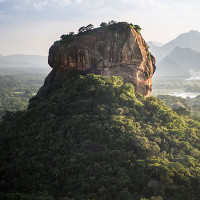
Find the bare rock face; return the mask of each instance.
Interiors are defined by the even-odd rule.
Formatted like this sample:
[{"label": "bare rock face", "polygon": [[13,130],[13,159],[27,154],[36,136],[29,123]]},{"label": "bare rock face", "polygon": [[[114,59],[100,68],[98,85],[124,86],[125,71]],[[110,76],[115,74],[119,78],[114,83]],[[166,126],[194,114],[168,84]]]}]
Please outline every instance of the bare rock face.
[{"label": "bare rock face", "polygon": [[147,44],[139,33],[133,27],[129,27],[123,30],[117,29],[113,31],[108,28],[101,28],[95,29],[73,36],[73,40],[64,43],[63,41],[56,43],[50,48],[48,62],[53,69],[47,77],[43,86],[39,91],[37,95],[38,97],[45,96],[52,84],[59,81],[68,76],[72,76],[75,74],[82,74],[93,73],[98,75],[111,76],[122,76],[125,82],[132,83],[134,86],[136,91],[145,96],[150,96],[152,88],[152,77],[155,70],[155,58],[149,53]]}]

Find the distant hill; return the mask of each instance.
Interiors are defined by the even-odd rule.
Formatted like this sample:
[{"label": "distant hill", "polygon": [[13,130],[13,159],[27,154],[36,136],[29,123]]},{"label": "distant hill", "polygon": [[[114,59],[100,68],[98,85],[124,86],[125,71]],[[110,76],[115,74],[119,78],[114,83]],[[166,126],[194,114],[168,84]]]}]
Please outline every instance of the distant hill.
[{"label": "distant hill", "polygon": [[187,48],[175,47],[175,49],[161,61],[157,63],[157,69],[155,75],[158,76],[176,76],[189,77],[193,75],[194,77],[194,73],[198,73],[199,70],[200,72],[200,52],[197,52],[189,48]]},{"label": "distant hill", "polygon": [[50,68],[48,64],[48,60],[47,56],[32,55],[14,54],[15,55],[1,56],[0,54],[0,73],[2,74],[6,73],[27,72],[49,72],[51,68]]},{"label": "distant hill", "polygon": [[157,68],[156,70],[155,77],[161,76],[170,77],[185,77],[189,78],[196,77],[200,75],[200,32],[192,30],[192,31],[179,35],[178,37],[166,44],[162,46],[159,46],[159,43],[155,42],[148,42],[148,46],[150,47],[150,51],[155,57],[157,62],[156,63]]},{"label": "distant hill", "polygon": [[150,41],[146,43],[150,46],[154,46],[153,45],[157,47],[159,47],[163,46],[163,44],[155,41]]},{"label": "distant hill", "polygon": [[184,33],[180,35],[176,38],[168,43],[160,47],[155,45],[155,43],[151,42],[148,43],[149,47],[150,47],[150,51],[155,57],[157,61],[159,61],[163,59],[163,58],[169,54],[178,46],[184,48],[189,48],[195,51],[200,52],[200,32],[192,30],[192,31],[185,33]]}]

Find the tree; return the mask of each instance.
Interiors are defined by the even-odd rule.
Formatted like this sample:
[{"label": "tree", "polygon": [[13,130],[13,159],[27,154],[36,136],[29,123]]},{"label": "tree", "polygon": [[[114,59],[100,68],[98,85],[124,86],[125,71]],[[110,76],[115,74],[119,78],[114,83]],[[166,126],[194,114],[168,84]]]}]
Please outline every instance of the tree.
[{"label": "tree", "polygon": [[83,26],[79,28],[78,33],[82,33],[86,31],[88,29],[84,26]]},{"label": "tree", "polygon": [[189,116],[190,114],[190,113],[187,109],[183,107],[178,107],[180,108],[174,109],[172,110],[174,111],[179,115],[184,115]]},{"label": "tree", "polygon": [[107,27],[109,25],[105,22],[102,22],[100,25],[100,27]]},{"label": "tree", "polygon": [[60,37],[62,40],[67,39],[68,35],[63,35],[65,34],[61,35]]},{"label": "tree", "polygon": [[94,25],[90,24],[88,25],[87,25],[86,29],[89,30],[93,29],[94,27]]},{"label": "tree", "polygon": [[112,20],[108,22],[108,25],[116,24],[117,22],[113,20]]},{"label": "tree", "polygon": [[135,26],[135,29],[139,34],[141,30],[141,27],[138,25],[133,25]]}]

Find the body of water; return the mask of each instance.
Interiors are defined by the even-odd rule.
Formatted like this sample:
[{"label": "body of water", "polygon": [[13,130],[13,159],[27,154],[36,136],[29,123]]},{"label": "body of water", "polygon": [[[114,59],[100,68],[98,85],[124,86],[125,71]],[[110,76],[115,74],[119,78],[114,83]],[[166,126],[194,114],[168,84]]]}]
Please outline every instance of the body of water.
[{"label": "body of water", "polygon": [[187,97],[194,98],[200,95],[200,92],[174,92],[169,95],[185,98]]}]

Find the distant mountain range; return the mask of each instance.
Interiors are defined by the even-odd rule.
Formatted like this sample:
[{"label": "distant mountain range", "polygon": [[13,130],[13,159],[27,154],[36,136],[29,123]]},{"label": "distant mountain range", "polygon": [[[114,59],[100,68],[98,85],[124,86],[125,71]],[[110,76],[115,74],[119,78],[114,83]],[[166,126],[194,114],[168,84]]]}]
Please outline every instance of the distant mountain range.
[{"label": "distant mountain range", "polygon": [[49,72],[51,68],[50,67],[48,64],[48,60],[47,56],[32,55],[14,54],[15,55],[1,56],[0,54],[0,74],[15,73],[19,72],[23,72],[28,73],[26,72],[37,73],[44,73]]},{"label": "distant mountain range", "polygon": [[152,46],[161,47],[163,46],[163,44],[155,41],[150,41],[146,43],[148,44],[148,45],[152,47]]},{"label": "distant mountain range", "polygon": [[164,76],[170,76],[189,77],[194,76],[194,72],[199,74],[200,70],[200,32],[196,31],[189,31],[191,32],[184,33],[178,36],[177,38],[162,46],[158,46],[155,42],[149,42],[148,44],[150,48],[150,52],[154,55],[157,61],[157,69],[155,74],[156,78],[158,75],[159,77]]},{"label": "distant mountain range", "polygon": [[157,64],[157,72],[156,72],[158,76],[177,76],[186,77],[192,75],[192,73],[195,73],[195,71],[200,71],[200,53],[192,50],[193,49],[187,48],[175,47],[175,49],[168,55]]}]

